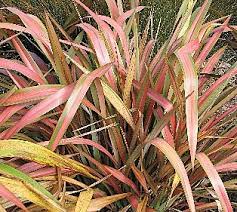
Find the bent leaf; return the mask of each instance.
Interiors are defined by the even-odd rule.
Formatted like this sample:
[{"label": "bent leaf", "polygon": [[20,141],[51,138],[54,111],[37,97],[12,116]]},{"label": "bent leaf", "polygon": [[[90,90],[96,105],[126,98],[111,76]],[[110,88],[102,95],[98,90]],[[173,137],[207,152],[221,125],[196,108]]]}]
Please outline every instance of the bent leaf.
[{"label": "bent leaf", "polygon": [[138,194],[139,194],[139,192],[136,185],[135,186],[134,182],[127,177],[120,171],[108,166],[104,166],[105,170],[106,170],[116,178],[120,181],[128,185]]},{"label": "bent leaf", "polygon": [[46,113],[62,104],[67,100],[71,93],[74,87],[74,83],[61,89],[54,94],[51,95],[33,107],[26,113],[24,115],[16,124],[1,134],[0,137],[6,139],[10,138],[11,136],[18,132],[27,125],[32,123],[34,122],[40,117]]},{"label": "bent leaf", "polygon": [[14,70],[18,72],[40,84],[45,84],[45,80],[39,75],[40,74],[34,71],[35,70],[30,69],[22,64],[18,62],[8,59],[0,58],[0,68],[2,68],[10,70]]},{"label": "bent leaf", "polygon": [[56,200],[53,195],[49,192],[36,181],[34,180],[24,173],[6,164],[0,163],[0,173],[4,175],[13,177],[23,181],[29,184],[39,191],[39,193],[41,193],[48,197],[49,198],[55,201],[57,201]]},{"label": "bent leaf", "polygon": [[194,167],[194,163],[196,152],[197,141],[198,127],[198,75],[197,75],[193,61],[191,57],[191,53],[199,48],[199,44],[198,41],[192,41],[177,51],[176,54],[182,66],[184,73],[184,86],[186,101],[185,109],[186,111],[186,117],[187,133],[190,151],[191,157],[192,166]]},{"label": "bent leaf", "polygon": [[38,85],[40,86],[35,86],[19,89],[9,96],[7,95],[8,93],[0,95],[0,106],[6,106],[20,104],[31,102],[35,102],[35,101],[43,99],[55,93],[63,87],[60,85]]}]

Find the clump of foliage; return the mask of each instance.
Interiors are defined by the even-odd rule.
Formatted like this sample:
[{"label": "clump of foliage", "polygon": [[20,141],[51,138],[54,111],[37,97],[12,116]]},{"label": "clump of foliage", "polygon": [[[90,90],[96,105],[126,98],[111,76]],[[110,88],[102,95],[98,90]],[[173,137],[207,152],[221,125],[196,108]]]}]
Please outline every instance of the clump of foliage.
[{"label": "clump of foliage", "polygon": [[[70,33],[75,34],[73,30],[81,29],[75,40],[46,13],[44,23],[35,16],[27,14],[15,8],[4,8],[19,17],[21,24],[11,23],[3,17],[0,25],[2,36],[6,37],[0,44],[9,42],[20,57],[16,60],[0,58],[1,86],[6,92],[0,96],[0,161],[0,203],[1,209],[11,210],[17,207],[27,211],[43,209],[50,211],[96,211],[105,208],[112,211],[167,211],[172,210],[189,211],[217,209],[231,212],[236,205],[227,195],[236,190],[236,180],[224,178],[231,172],[236,171],[237,165],[236,137],[237,133],[236,116],[236,102],[222,112],[219,111],[236,96],[237,88],[228,84],[237,72],[237,62],[227,72],[210,83],[209,78],[216,77],[215,71],[221,58],[225,51],[224,47],[210,55],[220,36],[227,31],[235,31],[236,27],[229,24],[230,17],[204,22],[211,2],[206,0],[201,7],[194,11],[195,4],[191,1],[185,0],[181,7],[176,20],[175,29],[162,47],[155,53],[156,36],[150,36],[151,24],[150,18],[144,31],[140,31],[139,16],[143,8],[137,1],[133,1],[130,10],[123,10],[122,1],[106,0],[111,16],[106,16],[95,13],[80,1],[76,0],[77,4],[87,12],[91,19],[88,23],[86,18],[79,24],[70,29]],[[33,53],[22,44],[20,35],[35,40],[30,42],[37,47],[38,52]]]}]

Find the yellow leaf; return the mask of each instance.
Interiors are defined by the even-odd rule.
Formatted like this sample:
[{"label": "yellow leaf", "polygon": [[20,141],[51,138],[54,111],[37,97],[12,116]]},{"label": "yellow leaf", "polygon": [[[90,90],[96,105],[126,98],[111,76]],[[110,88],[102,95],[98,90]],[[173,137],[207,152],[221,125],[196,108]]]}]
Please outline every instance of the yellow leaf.
[{"label": "yellow leaf", "polygon": [[173,180],[172,187],[171,191],[170,196],[171,197],[174,191],[180,182],[180,178],[178,174],[176,172]]},{"label": "yellow leaf", "polygon": [[132,87],[132,82],[134,78],[135,74],[136,57],[136,52],[134,52],[132,56],[131,62],[129,66],[126,79],[124,88],[123,93],[123,97],[124,103],[129,109],[130,107],[130,95]]},{"label": "yellow leaf", "polygon": [[76,205],[75,212],[87,212],[87,210],[90,204],[90,202],[93,196],[93,189],[89,189],[89,190],[81,192],[80,194]]},{"label": "yellow leaf", "polygon": [[146,212],[146,208],[148,200],[148,198],[149,197],[145,196],[142,201],[138,204],[136,212]]},{"label": "yellow leaf", "polygon": [[98,211],[110,204],[114,202],[124,198],[130,195],[130,193],[122,193],[124,194],[120,194],[111,196],[104,197],[93,199],[92,199],[88,208],[88,212],[97,211]]},{"label": "yellow leaf", "polygon": [[43,164],[55,167],[70,168],[73,170],[77,171],[82,174],[89,177],[94,178],[86,169],[84,165],[80,163],[65,157],[59,155],[42,146],[26,141],[14,139],[11,139],[7,140],[1,140],[0,145],[0,158],[9,157],[17,157],[36,162],[40,164]]},{"label": "yellow leaf", "polygon": [[129,110],[121,99],[106,83],[101,80],[101,83],[103,88],[104,94],[106,97],[114,107],[119,113],[127,122],[132,128],[133,129],[135,129],[135,124],[134,124],[132,116]]},{"label": "yellow leaf", "polygon": [[40,194],[36,192],[36,191],[30,184],[21,182],[21,181],[15,179],[11,179],[3,177],[0,177],[0,183],[2,184],[9,190],[13,193],[20,197],[20,198],[28,200],[45,209],[52,212],[62,212],[67,211],[64,209],[58,204],[46,196],[44,196],[41,192]]},{"label": "yellow leaf", "polygon": [[51,22],[49,17],[46,12],[46,26],[48,31],[48,35],[50,40],[53,53],[55,68],[56,73],[58,76],[61,84],[68,84],[72,83],[72,78],[70,72],[69,67],[66,61],[66,58],[64,54],[61,46],[56,33]]},{"label": "yellow leaf", "polygon": [[6,212],[6,211],[0,203],[0,212]]}]

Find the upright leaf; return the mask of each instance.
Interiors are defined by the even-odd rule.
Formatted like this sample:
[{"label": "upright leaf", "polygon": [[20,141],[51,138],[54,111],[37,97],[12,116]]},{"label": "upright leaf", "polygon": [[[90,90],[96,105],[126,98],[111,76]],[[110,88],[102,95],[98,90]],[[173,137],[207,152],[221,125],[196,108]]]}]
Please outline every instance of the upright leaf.
[{"label": "upright leaf", "polygon": [[88,210],[88,208],[90,204],[90,202],[93,196],[93,191],[94,190],[90,189],[89,190],[81,192],[78,199],[75,210],[75,212],[87,212]]},{"label": "upright leaf", "polygon": [[177,56],[180,62],[184,72],[184,87],[186,100],[186,104],[185,104],[187,132],[190,151],[191,157],[192,166],[194,167],[194,163],[195,159],[197,142],[198,126],[198,76],[196,72],[195,68],[191,55],[191,53],[199,48],[199,44],[198,41],[191,41],[191,42],[179,49],[176,53]]},{"label": "upright leaf", "polygon": [[61,84],[67,85],[68,84],[72,83],[72,79],[69,67],[66,61],[66,58],[64,54],[61,46],[56,33],[50,20],[47,14],[46,15],[46,24],[48,32],[48,35],[51,43],[55,65],[56,70],[55,70],[59,78]]}]

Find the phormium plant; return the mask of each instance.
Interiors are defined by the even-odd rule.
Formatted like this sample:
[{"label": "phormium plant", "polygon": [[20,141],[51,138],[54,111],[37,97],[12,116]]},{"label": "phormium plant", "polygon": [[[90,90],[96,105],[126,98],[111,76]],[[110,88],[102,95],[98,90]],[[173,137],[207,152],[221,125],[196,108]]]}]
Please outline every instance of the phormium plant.
[{"label": "phormium plant", "polygon": [[[207,22],[205,20],[211,1],[206,0],[202,6],[193,12],[194,1],[185,0],[181,7],[172,33],[161,49],[155,49],[157,35],[151,27],[152,17],[148,20],[144,31],[140,32],[139,15],[144,8],[139,5],[139,1],[132,1],[130,10],[124,11],[122,1],[106,0],[110,13],[110,17],[95,13],[78,0],[74,1],[88,13],[74,29],[79,33],[75,38],[61,27],[46,12],[44,24],[35,16],[24,13],[15,8],[2,8],[18,16],[22,24],[11,23],[3,16],[0,25],[2,36],[6,38],[0,44],[8,42],[18,55],[17,59],[0,58],[1,86],[4,93],[0,95],[0,155],[1,159],[0,168],[0,205],[2,210],[13,210],[16,206],[27,211],[96,211],[105,208],[110,211],[204,211],[214,209],[233,211],[236,204],[228,197],[236,188],[236,179],[228,177],[230,172],[237,171],[237,138],[236,113],[237,103],[230,100],[236,99],[237,88],[230,80],[237,74],[237,62],[222,75],[217,75],[219,61],[226,50],[224,47],[213,53],[213,48],[222,34],[227,31],[235,31],[237,27],[229,25],[230,16]],[[27,40],[38,49],[35,53],[24,46],[22,40]],[[228,108],[225,104],[232,102]]]}]

